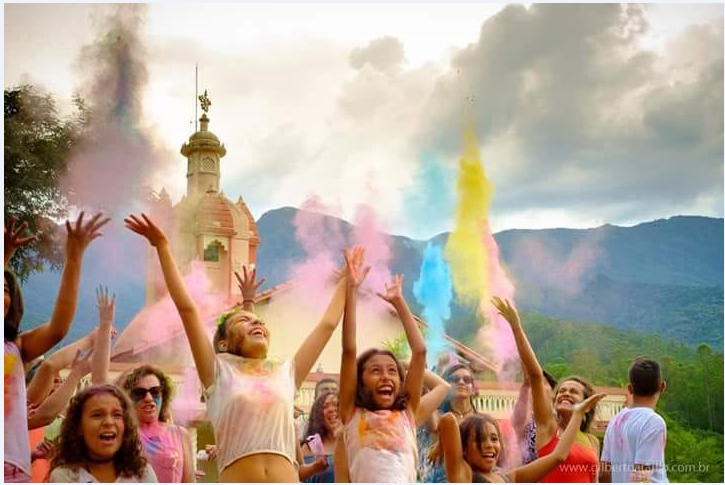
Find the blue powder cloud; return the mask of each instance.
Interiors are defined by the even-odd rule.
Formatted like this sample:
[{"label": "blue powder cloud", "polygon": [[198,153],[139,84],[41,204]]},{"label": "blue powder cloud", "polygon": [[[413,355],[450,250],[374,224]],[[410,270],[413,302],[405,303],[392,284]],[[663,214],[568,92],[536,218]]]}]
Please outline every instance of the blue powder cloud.
[{"label": "blue powder cloud", "polygon": [[443,257],[442,247],[429,242],[425,249],[419,279],[414,283],[413,291],[417,301],[423,308],[422,317],[428,325],[428,330],[426,334],[427,358],[428,367],[432,368],[437,361],[438,355],[449,347],[444,339],[445,323],[450,317],[450,307],[453,294],[451,277],[449,268]]},{"label": "blue powder cloud", "polygon": [[427,239],[449,229],[455,200],[455,185],[456,169],[445,165],[438,154],[434,152],[429,152],[421,155],[419,168],[412,186],[405,191],[405,224],[410,236],[418,238]]}]

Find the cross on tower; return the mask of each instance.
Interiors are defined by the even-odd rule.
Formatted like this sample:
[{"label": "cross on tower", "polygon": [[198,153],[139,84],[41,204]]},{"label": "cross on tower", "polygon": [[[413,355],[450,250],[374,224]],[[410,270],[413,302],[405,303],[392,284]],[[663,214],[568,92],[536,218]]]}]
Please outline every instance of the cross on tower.
[{"label": "cross on tower", "polygon": [[202,110],[206,113],[208,113],[210,105],[212,104],[208,96],[207,90],[205,90],[203,94],[198,97],[199,100],[201,105]]}]

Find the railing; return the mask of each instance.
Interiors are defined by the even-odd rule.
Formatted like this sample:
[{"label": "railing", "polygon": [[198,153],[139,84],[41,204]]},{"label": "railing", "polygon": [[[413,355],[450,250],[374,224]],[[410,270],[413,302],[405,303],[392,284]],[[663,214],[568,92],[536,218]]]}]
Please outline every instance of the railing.
[{"label": "railing", "polygon": [[[474,406],[478,411],[487,413],[498,419],[507,419],[512,415],[519,391],[518,384],[510,383],[493,384],[489,383],[479,383],[479,393],[474,398]],[[597,405],[596,421],[606,423],[625,406],[625,390],[617,388],[601,388],[599,392],[606,392],[607,396]],[[296,394],[295,405],[308,414],[313,404],[314,396],[314,388],[317,380],[323,377],[337,377],[337,375],[312,373],[310,380],[304,382]],[[182,389],[184,375],[178,371],[170,374],[177,389]],[[120,372],[111,370],[111,382],[115,379]],[[199,403],[200,410],[203,414],[204,405]]]},{"label": "railing", "polygon": [[[498,389],[482,388],[474,399],[474,406],[478,411],[487,413],[498,419],[507,419],[511,417],[519,393],[518,389]],[[624,407],[626,397],[622,394],[608,394],[597,406],[596,420],[606,423]],[[295,405],[302,409],[305,413],[309,412],[313,402],[315,382],[305,381],[296,396]]]}]

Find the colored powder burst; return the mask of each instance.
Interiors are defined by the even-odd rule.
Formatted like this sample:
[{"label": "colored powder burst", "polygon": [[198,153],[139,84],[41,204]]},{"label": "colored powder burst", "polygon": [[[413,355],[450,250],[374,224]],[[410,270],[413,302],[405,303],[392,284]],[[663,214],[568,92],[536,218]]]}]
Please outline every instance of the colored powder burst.
[{"label": "colored powder burst", "polygon": [[[448,221],[454,204],[454,188],[453,171],[443,164],[442,158],[434,152],[427,152],[420,156],[417,172],[411,185],[405,190],[404,199],[404,211],[406,224],[422,237],[428,237],[432,232],[437,233],[443,232]],[[423,219],[420,214],[427,214]]]},{"label": "colored powder burst", "polygon": [[[155,353],[148,358],[153,363],[161,363],[165,359],[171,358],[182,365],[192,365],[192,358],[187,339],[177,339],[177,335],[185,335],[180,316],[170,296],[167,294],[158,301],[142,309],[136,317],[131,321],[114,346],[114,354],[120,354],[138,348],[153,348]],[[225,296],[211,292],[211,282],[207,275],[203,262],[194,260],[191,264],[190,271],[183,279],[188,291],[198,308],[201,320],[205,325],[210,336],[215,328],[214,323],[219,314],[229,306]]]},{"label": "colored powder burst", "polygon": [[452,284],[450,272],[446,263],[443,258],[442,250],[440,246],[429,243],[425,249],[419,279],[414,283],[413,291],[417,300],[423,307],[423,317],[428,326],[426,335],[427,357],[428,368],[432,368],[436,363],[439,355],[449,347],[444,338],[445,330],[445,321],[450,318],[450,306],[452,298]]},{"label": "colored powder burst", "polygon": [[488,298],[486,281],[489,268],[489,262],[485,247],[481,244],[481,235],[483,224],[488,218],[488,213],[493,192],[493,184],[486,178],[480,158],[478,144],[474,131],[469,128],[464,135],[464,152],[459,164],[458,199],[455,228],[450,234],[445,250],[445,256],[451,268],[452,278],[458,299],[463,303],[472,306],[483,298]]},{"label": "colored powder burst", "polygon": [[[517,355],[515,344],[508,324],[498,313],[491,303],[492,296],[498,296],[508,300],[513,304],[514,287],[500,263],[499,249],[492,235],[488,221],[488,214],[493,193],[493,184],[486,177],[479,151],[478,142],[473,129],[469,128],[465,131],[463,156],[461,160],[458,187],[459,194],[455,229],[451,234],[445,249],[445,255],[451,267],[452,279],[457,296],[462,303],[472,306],[476,303],[479,310],[489,325],[479,330],[477,337],[480,343],[488,350],[493,352],[497,361],[501,363],[515,359]],[[507,379],[512,376],[498,376]]]},{"label": "colored powder burst", "polygon": [[328,294],[325,290],[334,276],[334,271],[340,268],[342,264],[342,252],[345,242],[338,219],[326,216],[331,210],[330,206],[326,205],[317,197],[312,197],[304,202],[294,218],[295,236],[305,252],[305,259],[290,268],[290,276],[301,281],[309,298],[313,299],[315,306],[321,306],[327,303]]},{"label": "colored powder burst", "polygon": [[362,245],[365,249],[365,265],[372,266],[364,284],[376,291],[384,291],[385,287],[391,280],[391,275],[388,266],[391,256],[389,237],[380,230],[376,213],[370,205],[359,205],[357,208],[352,238],[354,245]]},{"label": "colored powder burst", "polygon": [[82,48],[77,64],[82,83],[79,89],[85,106],[89,108],[80,142],[74,146],[68,164],[68,169],[60,184],[60,188],[71,204],[80,207],[102,209],[108,213],[120,216],[139,210],[147,187],[159,182],[159,177],[170,169],[174,163],[172,156],[153,136],[153,130],[144,121],[142,99],[148,80],[143,32],[144,19],[147,7],[140,5],[118,5],[99,22],[100,28],[96,41]]},{"label": "colored powder burst", "polygon": [[[490,298],[483,298],[480,302],[480,311],[490,324],[479,331],[479,339],[482,338],[484,342],[488,343],[494,354],[495,360],[503,363],[517,358],[518,352],[510,326],[491,303]],[[486,220],[483,230],[483,243],[486,249],[489,266],[488,282],[489,294],[505,299],[514,304],[514,286],[501,265],[499,249]],[[503,367],[500,376],[503,380],[513,380],[514,376],[510,368]]]}]

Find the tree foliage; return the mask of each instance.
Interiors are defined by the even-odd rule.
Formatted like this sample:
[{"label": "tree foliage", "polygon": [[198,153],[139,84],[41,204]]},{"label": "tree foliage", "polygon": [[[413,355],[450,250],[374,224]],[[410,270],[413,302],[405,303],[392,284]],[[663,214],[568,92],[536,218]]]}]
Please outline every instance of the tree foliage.
[{"label": "tree foliage", "polygon": [[30,232],[39,236],[35,243],[18,251],[11,263],[12,267],[23,280],[32,272],[41,271],[47,266],[58,268],[62,263],[63,252],[57,241],[58,222],[67,215],[67,203],[59,188],[59,182],[65,172],[71,152],[80,140],[88,113],[79,97],[74,100],[77,109],[74,115],[68,118],[61,118],[58,114],[56,104],[52,96],[31,85],[26,84],[4,90],[4,185],[5,219],[12,216],[21,222],[28,222]]},{"label": "tree foliage", "polygon": [[642,356],[652,358],[660,362],[667,386],[658,403],[658,412],[662,413],[668,423],[668,438],[666,452],[669,479],[674,482],[720,482],[723,478],[723,354],[714,352],[706,343],[695,348],[675,341],[663,339],[657,335],[625,330],[619,330],[601,325],[585,324],[549,318],[541,315],[525,313],[522,317],[526,331],[543,366],[557,378],[572,374],[579,374],[591,380],[595,385],[623,387],[628,384],[628,369],[635,357]]}]

